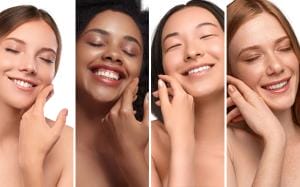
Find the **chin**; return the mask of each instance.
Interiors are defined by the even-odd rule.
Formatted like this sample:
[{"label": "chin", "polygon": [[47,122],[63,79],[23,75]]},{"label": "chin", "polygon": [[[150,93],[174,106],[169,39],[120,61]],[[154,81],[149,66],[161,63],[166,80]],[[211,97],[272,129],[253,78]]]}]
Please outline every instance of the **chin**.
[{"label": "chin", "polygon": [[207,85],[207,84],[203,86],[193,86],[185,87],[185,89],[187,92],[187,93],[191,95],[195,98],[206,98],[211,96],[215,97],[217,93],[218,94],[221,94],[223,97],[224,93],[223,94],[224,90],[223,84],[219,86],[217,84],[213,84]]}]

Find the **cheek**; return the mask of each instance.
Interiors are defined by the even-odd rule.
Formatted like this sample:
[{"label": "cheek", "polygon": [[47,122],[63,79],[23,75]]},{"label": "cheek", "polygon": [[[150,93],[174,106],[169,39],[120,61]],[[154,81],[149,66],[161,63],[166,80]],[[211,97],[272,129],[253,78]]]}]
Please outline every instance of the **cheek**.
[{"label": "cheek", "polygon": [[183,59],[181,53],[179,52],[173,52],[163,56],[163,67],[165,74],[170,75],[174,74],[175,73],[176,73],[177,68],[180,64],[183,61],[180,59]]},{"label": "cheek", "polygon": [[213,41],[207,44],[206,47],[207,45],[207,51],[206,49],[207,53],[208,53],[216,59],[217,59],[224,63],[224,44],[223,40],[220,39],[220,40]]},{"label": "cheek", "polygon": [[255,90],[255,89],[259,84],[260,78],[263,76],[264,72],[262,68],[262,67],[257,66],[253,66],[245,64],[241,64],[236,67],[232,67],[232,75],[242,81],[251,88]]},{"label": "cheek", "polygon": [[77,65],[78,66],[85,64],[91,61],[97,57],[103,51],[99,49],[92,49],[90,48],[85,44],[81,42],[80,41],[77,45],[76,51],[76,55]]}]

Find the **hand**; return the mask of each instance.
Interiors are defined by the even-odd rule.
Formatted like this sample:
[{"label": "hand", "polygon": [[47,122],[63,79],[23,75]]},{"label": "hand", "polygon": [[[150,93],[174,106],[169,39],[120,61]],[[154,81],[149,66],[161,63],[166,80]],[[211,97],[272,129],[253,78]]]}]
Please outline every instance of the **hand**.
[{"label": "hand", "polygon": [[35,102],[23,115],[20,123],[19,140],[19,153],[20,163],[23,164],[29,160],[34,162],[34,160],[43,162],[43,161],[47,154],[55,144],[58,140],[65,125],[66,118],[67,114],[67,109],[61,110],[58,115],[56,120],[52,126],[46,120],[44,116],[44,106],[47,100],[48,96],[53,89],[52,85],[46,87],[41,91],[37,97]]},{"label": "hand", "polygon": [[106,137],[112,144],[113,151],[118,152],[124,153],[130,150],[138,151],[143,153],[148,142],[148,115],[149,111],[148,106],[148,95],[146,95],[144,102],[144,114],[143,121],[139,122],[134,116],[135,112],[134,112],[132,104],[136,96],[137,90],[138,80],[136,77],[129,85],[124,92],[120,98],[112,108],[103,120],[101,126],[103,132]]},{"label": "hand", "polygon": [[[194,101],[192,96],[186,93],[178,81],[174,78],[170,76],[166,75],[159,75],[158,90],[152,94],[160,99],[155,103],[161,106],[162,116],[163,114],[164,122],[165,126],[171,139],[171,142],[174,138],[179,139],[187,140],[194,137]],[[169,89],[164,82],[165,81],[170,85]]]},{"label": "hand", "polygon": [[271,135],[274,139],[278,134],[280,137],[284,136],[284,131],[282,126],[277,118],[263,100],[257,93],[250,88],[243,82],[231,76],[227,76],[229,84],[228,88],[229,98],[226,105],[231,106],[236,105],[236,108],[231,111],[227,114],[227,123],[228,123],[240,115],[241,115],[251,129],[265,140],[271,140]]}]

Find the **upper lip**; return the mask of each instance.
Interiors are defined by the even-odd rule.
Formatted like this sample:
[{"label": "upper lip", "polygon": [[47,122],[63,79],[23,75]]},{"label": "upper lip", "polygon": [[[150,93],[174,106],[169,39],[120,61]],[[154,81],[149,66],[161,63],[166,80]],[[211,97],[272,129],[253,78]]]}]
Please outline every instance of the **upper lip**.
[{"label": "upper lip", "polygon": [[265,84],[262,85],[263,88],[267,88],[266,87],[274,85],[285,81],[287,81],[292,77],[288,77],[275,81]]},{"label": "upper lip", "polygon": [[201,64],[196,64],[189,66],[183,70],[182,74],[184,75],[188,75],[188,72],[192,70],[193,69],[194,69],[205,66],[211,66],[212,67],[216,64],[210,63],[205,63]]},{"label": "upper lip", "polygon": [[19,80],[30,83],[33,87],[37,86],[38,84],[38,82],[34,80],[26,78],[12,76],[8,76],[8,78],[11,80],[15,80],[13,79],[18,80]]},{"label": "upper lip", "polygon": [[117,66],[108,65],[100,64],[93,64],[95,65],[91,65],[88,67],[93,73],[96,70],[100,69],[104,69],[113,71],[118,73],[120,77],[120,79],[123,78],[127,77],[127,74],[123,67]]}]

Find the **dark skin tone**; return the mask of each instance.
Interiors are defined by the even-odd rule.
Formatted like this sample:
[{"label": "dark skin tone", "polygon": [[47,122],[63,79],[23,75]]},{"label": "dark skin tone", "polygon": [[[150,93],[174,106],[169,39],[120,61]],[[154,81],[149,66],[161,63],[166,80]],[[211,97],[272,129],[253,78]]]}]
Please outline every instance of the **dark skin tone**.
[{"label": "dark skin tone", "polygon": [[107,10],[96,15],[90,22],[77,42],[77,86],[78,90],[77,103],[77,182],[77,186],[131,186],[135,187],[148,185],[147,147],[148,141],[148,102],[147,97],[145,98],[144,107],[145,113],[143,122],[137,121],[134,116],[135,112],[132,107],[132,104],[136,98],[138,79],[141,67],[143,51],[141,33],[132,18],[123,13]]}]

